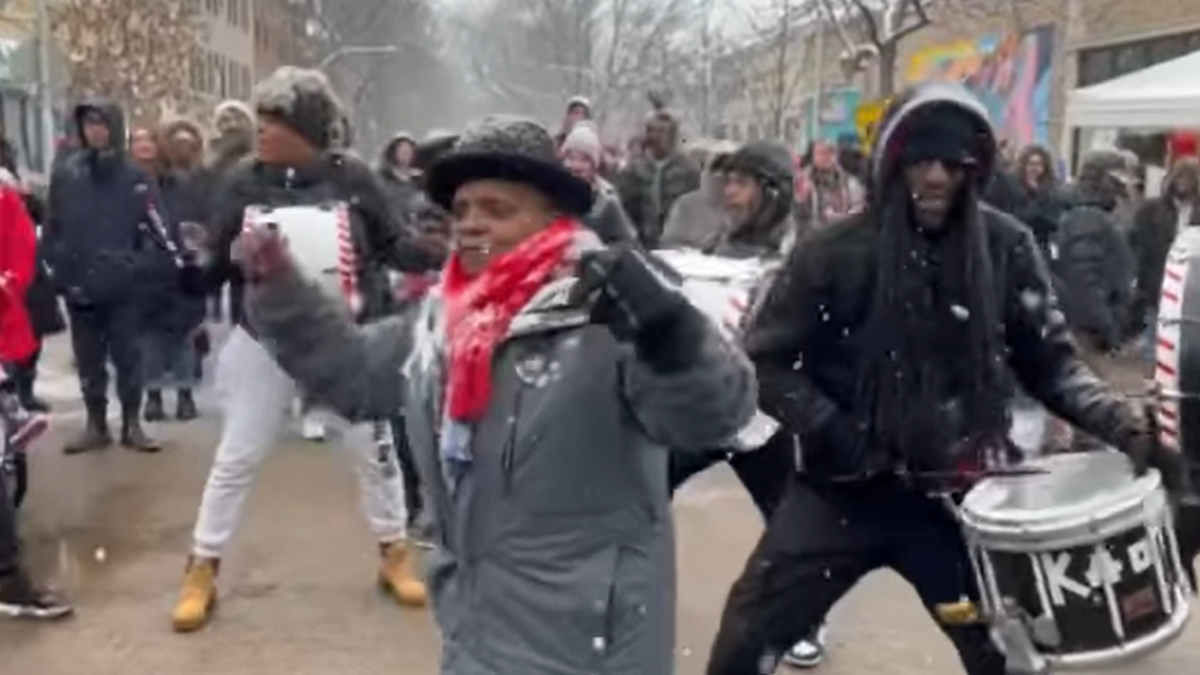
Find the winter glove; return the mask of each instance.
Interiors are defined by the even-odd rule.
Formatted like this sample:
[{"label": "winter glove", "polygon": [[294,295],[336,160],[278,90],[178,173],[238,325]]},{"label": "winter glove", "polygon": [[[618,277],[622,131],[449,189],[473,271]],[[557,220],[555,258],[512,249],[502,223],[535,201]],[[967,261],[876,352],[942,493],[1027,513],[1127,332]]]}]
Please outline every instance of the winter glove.
[{"label": "winter glove", "polygon": [[659,372],[674,372],[685,368],[694,363],[706,340],[707,319],[695,309],[678,289],[657,270],[642,251],[632,245],[622,245],[583,254],[580,261],[579,279],[572,292],[572,301],[578,303],[592,302],[590,318],[594,323],[606,325],[618,341],[633,343],[639,358]]},{"label": "winter glove", "polygon": [[1195,501],[1196,497],[1191,481],[1186,459],[1182,453],[1160,444],[1155,413],[1148,405],[1144,410],[1133,408],[1122,422],[1123,429],[1117,448],[1128,457],[1133,465],[1135,475],[1142,477],[1151,467],[1159,472],[1164,488],[1176,498]]},{"label": "winter glove", "polygon": [[294,262],[288,252],[286,242],[279,233],[277,225],[273,223],[247,225],[233,245],[233,257],[242,271],[246,280],[252,283],[260,283],[274,279],[295,269]]}]

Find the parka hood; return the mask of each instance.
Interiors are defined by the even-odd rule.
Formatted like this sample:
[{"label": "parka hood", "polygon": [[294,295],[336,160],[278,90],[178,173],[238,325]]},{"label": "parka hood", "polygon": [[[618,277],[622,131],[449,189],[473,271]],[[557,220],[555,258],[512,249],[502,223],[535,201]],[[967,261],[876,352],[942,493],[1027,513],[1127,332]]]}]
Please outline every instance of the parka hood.
[{"label": "parka hood", "polygon": [[394,152],[397,145],[402,142],[408,142],[413,146],[414,154],[414,165],[416,161],[416,151],[418,146],[418,142],[414,135],[402,131],[392,136],[383,148],[379,158],[379,168],[390,168],[394,166]]},{"label": "parka hood", "polygon": [[235,113],[237,117],[245,122],[245,131],[253,132],[255,124],[256,118],[255,112],[249,105],[242,101],[234,99],[230,99],[222,102],[214,108],[214,119],[221,117],[224,113],[229,112]]},{"label": "parka hood", "polygon": [[123,155],[127,140],[127,132],[124,115],[119,106],[105,99],[99,98],[90,98],[77,103],[73,110],[73,119],[75,124],[78,141],[81,148],[87,148],[83,130],[83,118],[88,112],[95,111],[101,115],[109,128],[110,140],[110,150]]},{"label": "parka hood", "polygon": [[889,106],[880,125],[880,130],[869,160],[868,191],[871,195],[880,195],[883,187],[895,176],[906,135],[905,127],[918,115],[935,108],[947,108],[961,112],[977,128],[977,141],[971,151],[976,164],[974,177],[982,190],[993,175],[997,158],[997,140],[986,109],[974,95],[960,85],[939,83],[918,86],[897,97]]}]

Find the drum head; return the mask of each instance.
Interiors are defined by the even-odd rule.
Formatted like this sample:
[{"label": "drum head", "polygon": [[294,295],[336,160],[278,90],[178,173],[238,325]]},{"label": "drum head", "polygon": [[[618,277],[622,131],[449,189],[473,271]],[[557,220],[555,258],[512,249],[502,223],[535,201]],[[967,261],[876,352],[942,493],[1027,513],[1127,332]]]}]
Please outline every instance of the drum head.
[{"label": "drum head", "polygon": [[1159,476],[1154,470],[1135,480],[1130,462],[1121,453],[1107,452],[1056,455],[1031,461],[1028,466],[1046,470],[1045,474],[987,479],[970,491],[962,503],[963,510],[975,520],[1011,524],[1069,521],[1101,516],[1116,504],[1140,502],[1148,495],[1161,488]]}]

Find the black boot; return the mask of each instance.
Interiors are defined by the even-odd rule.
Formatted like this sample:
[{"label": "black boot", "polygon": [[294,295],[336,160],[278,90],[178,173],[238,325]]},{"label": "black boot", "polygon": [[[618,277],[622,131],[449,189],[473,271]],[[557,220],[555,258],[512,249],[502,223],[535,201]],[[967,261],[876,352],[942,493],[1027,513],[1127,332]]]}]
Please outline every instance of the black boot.
[{"label": "black boot", "polygon": [[80,435],[68,442],[64,448],[64,454],[73,455],[93,451],[106,449],[112,445],[113,440],[107,424],[106,416],[107,406],[102,402],[88,402],[87,406],[87,420],[86,427]]},{"label": "black boot", "polygon": [[146,434],[142,428],[136,410],[124,415],[121,437],[121,445],[130,450],[143,453],[158,453],[161,449],[161,445]]},{"label": "black boot", "polygon": [[150,422],[159,422],[166,419],[162,394],[160,390],[148,390],[146,394],[146,399],[143,414],[145,421]]},{"label": "black boot", "polygon": [[50,413],[51,407],[43,400],[34,395],[34,383],[36,376],[36,371],[32,365],[22,365],[14,370],[14,379],[16,384],[18,397],[22,407],[30,412],[39,413]]},{"label": "black boot", "polygon": [[198,418],[198,413],[191,389],[180,388],[177,394],[177,401],[176,418],[181,421],[189,421]]}]

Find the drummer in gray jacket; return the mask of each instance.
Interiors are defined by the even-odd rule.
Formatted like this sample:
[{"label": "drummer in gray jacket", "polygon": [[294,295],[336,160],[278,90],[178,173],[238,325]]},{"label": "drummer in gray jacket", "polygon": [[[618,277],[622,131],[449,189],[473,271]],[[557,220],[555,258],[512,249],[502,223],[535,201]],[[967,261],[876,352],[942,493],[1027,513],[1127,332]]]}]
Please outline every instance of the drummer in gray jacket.
[{"label": "drummer in gray jacket", "polygon": [[394,414],[404,399],[414,453],[428,482],[438,546],[429,563],[428,585],[444,643],[442,675],[558,675],[564,673],[667,675],[674,671],[674,540],[667,481],[667,447],[698,450],[728,441],[750,420],[755,408],[755,381],[751,367],[680,294],[647,268],[644,256],[632,246],[604,249],[579,220],[591,208],[592,188],[561,168],[550,135],[536,123],[514,118],[490,118],[464,133],[453,150],[430,169],[427,186],[431,199],[452,213],[455,251],[414,327],[397,318],[358,327],[311,283],[299,277],[280,243],[270,232],[251,230],[238,245],[250,284],[247,312],[284,368],[348,419],[374,419]]}]

